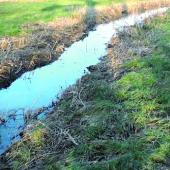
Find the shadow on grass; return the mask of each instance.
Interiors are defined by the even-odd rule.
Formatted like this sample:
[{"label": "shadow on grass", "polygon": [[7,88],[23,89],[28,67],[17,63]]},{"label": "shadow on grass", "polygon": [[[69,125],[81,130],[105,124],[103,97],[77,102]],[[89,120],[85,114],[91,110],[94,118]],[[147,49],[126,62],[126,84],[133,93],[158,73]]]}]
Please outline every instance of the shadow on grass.
[{"label": "shadow on grass", "polygon": [[57,13],[58,10],[66,12],[73,12],[81,8],[83,6],[76,4],[74,5],[52,5],[42,9],[42,12],[53,12],[51,11],[55,12],[56,11]]}]

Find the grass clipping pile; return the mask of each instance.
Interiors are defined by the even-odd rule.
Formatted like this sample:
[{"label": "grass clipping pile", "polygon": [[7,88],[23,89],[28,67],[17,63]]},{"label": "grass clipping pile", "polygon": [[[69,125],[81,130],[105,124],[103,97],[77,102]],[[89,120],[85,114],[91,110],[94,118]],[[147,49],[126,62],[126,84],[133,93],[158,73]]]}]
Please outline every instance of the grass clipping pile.
[{"label": "grass clipping pile", "polygon": [[170,12],[166,15],[155,19],[152,22],[148,21],[142,28],[136,27],[131,28],[125,32],[120,33],[118,38],[113,38],[108,47],[108,55],[103,58],[100,64],[88,68],[91,74],[84,76],[77,84],[66,91],[62,97],[59,103],[56,104],[54,111],[50,113],[44,122],[37,121],[31,125],[25,134],[23,140],[12,147],[11,151],[5,155],[8,160],[8,164],[14,169],[65,169],[88,170],[102,170],[106,169],[113,170],[123,170],[126,166],[126,170],[157,170],[170,168],[170,123],[169,119],[170,97],[170,78],[169,74],[170,68],[169,44],[170,36]]},{"label": "grass clipping pile", "polygon": [[33,30],[33,33],[27,37],[11,38],[2,38],[0,41],[0,88],[8,87],[12,82],[22,75],[25,71],[30,71],[38,67],[40,67],[50,63],[55,60],[57,60],[64,50],[64,49],[68,47],[75,42],[85,37],[89,31],[93,29],[97,24],[108,22],[127,14],[142,12],[146,10],[167,6],[170,4],[170,0],[161,0],[158,2],[152,0],[145,2],[139,2],[131,4],[123,5],[122,4],[116,5],[112,5],[108,7],[103,7],[82,9],[78,11],[70,17],[58,19],[56,22],[52,22],[47,25],[41,25],[37,24],[26,26],[29,30]]}]

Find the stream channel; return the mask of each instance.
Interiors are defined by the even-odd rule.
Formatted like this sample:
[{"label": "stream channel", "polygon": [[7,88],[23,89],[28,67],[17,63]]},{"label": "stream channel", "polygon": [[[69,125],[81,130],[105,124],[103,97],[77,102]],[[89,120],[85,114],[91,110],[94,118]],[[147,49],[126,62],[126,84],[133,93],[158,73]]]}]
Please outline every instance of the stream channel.
[{"label": "stream channel", "polygon": [[56,102],[67,88],[72,85],[85,74],[89,74],[87,67],[94,65],[100,62],[100,58],[107,54],[107,45],[112,37],[116,37],[119,31],[123,31],[125,27],[132,26],[138,24],[142,24],[144,21],[146,19],[165,12],[169,9],[165,7],[160,9],[151,10],[141,14],[137,15],[130,15],[126,17],[116,20],[107,24],[102,24],[97,26],[94,30],[89,32],[88,36],[82,40],[75,42],[72,46],[65,50],[61,56],[58,60],[48,65],[23,74],[22,76],[12,83],[9,88],[0,90],[0,118],[3,118],[7,120],[6,122],[0,124],[0,155],[4,153],[13,143],[17,141],[21,138],[19,134],[23,131],[25,127],[25,123],[24,114],[30,110],[35,110],[44,107],[50,106],[53,101]]}]

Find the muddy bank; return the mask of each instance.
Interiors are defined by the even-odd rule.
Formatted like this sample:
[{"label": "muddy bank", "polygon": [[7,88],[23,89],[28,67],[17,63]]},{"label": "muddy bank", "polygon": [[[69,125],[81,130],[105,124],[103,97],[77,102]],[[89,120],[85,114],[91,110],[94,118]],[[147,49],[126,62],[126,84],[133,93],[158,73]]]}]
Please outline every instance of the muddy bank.
[{"label": "muddy bank", "polygon": [[69,47],[72,43],[81,39],[85,37],[89,31],[93,29],[97,24],[108,22],[122,16],[128,15],[126,14],[131,13],[137,13],[146,10],[160,7],[169,5],[169,0],[157,2],[151,1],[124,5],[119,5],[102,8],[94,9],[84,9],[74,15],[70,18],[60,19],[56,22],[49,23],[48,26],[39,24],[26,26],[27,27],[33,29],[33,33],[29,37],[25,38],[19,38],[17,42],[16,38],[13,40],[9,38],[3,39],[0,43],[0,62],[1,60],[0,69],[0,88],[8,87],[11,83],[23,74],[23,73],[48,64],[58,59],[60,55],[61,55],[65,48]]}]

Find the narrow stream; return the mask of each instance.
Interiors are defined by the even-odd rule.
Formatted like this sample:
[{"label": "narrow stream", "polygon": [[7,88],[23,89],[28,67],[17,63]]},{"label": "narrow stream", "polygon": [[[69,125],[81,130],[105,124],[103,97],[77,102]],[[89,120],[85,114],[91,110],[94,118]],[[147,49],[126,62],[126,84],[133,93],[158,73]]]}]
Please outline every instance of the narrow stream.
[{"label": "narrow stream", "polygon": [[[72,85],[79,79],[84,75],[88,73],[87,68],[88,66],[97,64],[102,56],[106,55],[107,51],[106,49],[107,45],[112,37],[116,35],[118,31],[123,30],[124,27],[131,26],[142,23],[146,19],[154,16],[161,13],[166,12],[167,8],[160,8],[155,10],[151,10],[139,15],[131,15],[127,17],[117,20],[108,24],[104,24],[97,26],[95,31],[91,31],[86,38],[75,43],[63,53],[59,59],[53,63],[30,72],[24,74],[14,82],[12,83],[10,87],[6,89],[2,89],[0,92],[0,117],[9,117],[8,121],[4,124],[0,125],[0,154],[6,151],[11,145],[13,143],[20,139],[18,134],[23,130],[24,126],[24,113],[29,110],[34,110],[40,108],[49,106],[52,102],[57,100],[57,98],[61,96],[62,92],[71,85]],[[12,112],[15,112],[15,115],[9,116]]]}]

